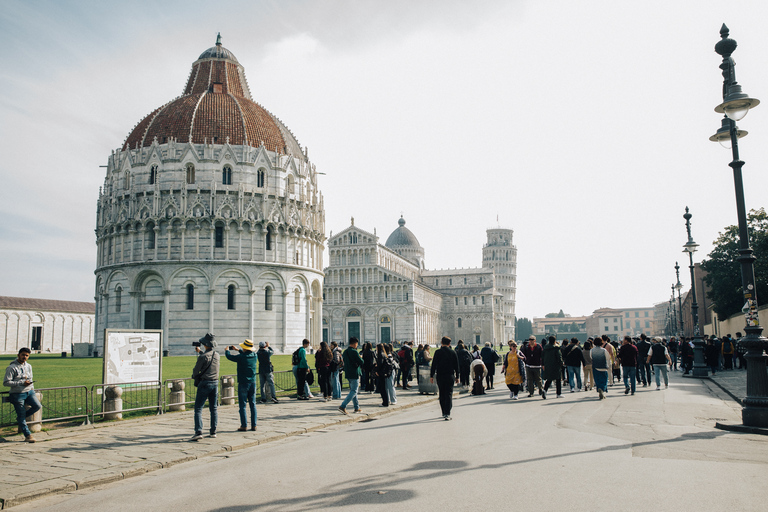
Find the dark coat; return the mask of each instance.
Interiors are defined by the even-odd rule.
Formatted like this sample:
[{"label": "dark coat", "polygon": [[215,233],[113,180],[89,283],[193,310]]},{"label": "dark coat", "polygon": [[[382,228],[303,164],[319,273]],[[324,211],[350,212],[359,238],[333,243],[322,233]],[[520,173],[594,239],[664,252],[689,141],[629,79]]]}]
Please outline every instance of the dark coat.
[{"label": "dark coat", "polygon": [[542,351],[542,362],[543,368],[542,375],[542,379],[549,380],[553,380],[560,379],[561,375],[561,369],[563,365],[563,359],[562,354],[559,348],[552,344],[547,344]]}]

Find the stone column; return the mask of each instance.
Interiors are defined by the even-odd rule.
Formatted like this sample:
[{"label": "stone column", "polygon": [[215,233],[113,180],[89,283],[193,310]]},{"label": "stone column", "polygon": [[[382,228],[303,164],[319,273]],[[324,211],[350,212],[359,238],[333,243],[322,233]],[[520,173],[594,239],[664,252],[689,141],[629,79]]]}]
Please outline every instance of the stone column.
[{"label": "stone column", "polygon": [[282,308],[282,351],[285,353],[287,349],[287,303],[289,292],[285,291],[281,294],[283,295]]},{"label": "stone column", "polygon": [[209,289],[209,323],[208,332],[213,334],[214,330],[214,299],[215,289]]},{"label": "stone column", "polygon": [[103,412],[110,412],[104,415],[105,420],[122,420],[122,397],[123,389],[119,386],[108,386],[104,388],[104,393]]},{"label": "stone column", "polygon": [[183,379],[179,379],[170,381],[171,391],[169,394],[169,411],[185,411],[185,383]]},{"label": "stone column", "polygon": [[[37,412],[27,418],[27,425],[31,432],[40,432],[42,429],[42,416],[43,408],[37,411]],[[42,404],[43,394],[39,391],[35,391],[36,397],[38,401]],[[25,406],[28,408],[30,406]]]},{"label": "stone column", "polygon": [[235,377],[221,377],[221,405],[234,405],[235,401],[235,390],[234,386],[235,382]]},{"label": "stone column", "polygon": [[[169,342],[168,338],[169,330],[170,306],[170,298],[171,290],[163,290],[164,305],[162,315],[163,313],[163,323],[162,344],[165,351],[169,351]],[[166,355],[165,353],[162,355]]]},{"label": "stone column", "polygon": [[256,342],[254,335],[254,327],[255,329],[254,320],[255,309],[254,302],[254,296],[257,290],[249,290],[249,327],[250,339]]}]

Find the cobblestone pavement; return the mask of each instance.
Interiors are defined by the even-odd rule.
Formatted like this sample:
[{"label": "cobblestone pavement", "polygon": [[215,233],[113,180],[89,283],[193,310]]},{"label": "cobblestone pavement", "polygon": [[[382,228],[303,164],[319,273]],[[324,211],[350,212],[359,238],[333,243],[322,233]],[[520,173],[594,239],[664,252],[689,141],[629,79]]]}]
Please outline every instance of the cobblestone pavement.
[{"label": "cobblestone pavement", "polygon": [[[346,416],[337,411],[342,400],[323,402],[317,400],[303,401],[284,399],[278,404],[257,404],[257,431],[237,432],[239,418],[237,406],[219,406],[218,438],[212,439],[207,437],[197,442],[189,442],[193,432],[193,414],[191,410],[150,417],[69,428],[53,429],[35,434],[38,443],[25,443],[21,435],[4,438],[0,446],[0,508],[7,508],[42,497],[120,480],[203,457],[238,450],[336,425],[357,422],[437,400],[437,396],[399,390],[397,404],[385,408],[380,406],[380,396],[364,393],[360,397],[361,413],[353,413],[351,403]],[[209,415],[206,408],[203,414],[204,424],[207,428]]]}]

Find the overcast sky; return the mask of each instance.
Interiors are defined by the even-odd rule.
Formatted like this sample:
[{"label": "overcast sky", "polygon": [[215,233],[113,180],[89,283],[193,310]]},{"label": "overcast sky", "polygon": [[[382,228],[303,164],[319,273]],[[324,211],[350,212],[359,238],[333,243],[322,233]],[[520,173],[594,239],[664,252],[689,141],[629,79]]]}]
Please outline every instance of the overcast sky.
[{"label": "overcast sky", "polygon": [[[329,232],[344,230],[353,216],[358,227],[378,233],[383,243],[402,215],[425,249],[428,269],[479,267],[486,229],[500,225],[514,230],[518,256],[517,315],[531,317],[562,309],[576,317],[600,307],[644,307],[667,299],[685,238],[684,206],[691,206],[694,239],[702,245],[695,260],[704,258],[721,229],[737,222],[729,151],[707,140],[721,124],[713,109],[721,100],[720,58],[713,49],[724,21],[739,44],[735,54],[737,79],[747,93],[768,103],[768,4],[764,1],[413,1],[310,1],[176,2],[4,1],[0,16],[0,242],[0,295],[92,301],[94,293],[96,203],[108,156],[146,114],[182,93],[192,62],[222,34],[223,43],[243,64],[254,99],[283,120],[307,149],[321,176]],[[738,124],[751,134],[740,143],[748,208],[764,207],[768,182],[768,106],[760,106]],[[687,260],[680,280],[688,287]]]}]

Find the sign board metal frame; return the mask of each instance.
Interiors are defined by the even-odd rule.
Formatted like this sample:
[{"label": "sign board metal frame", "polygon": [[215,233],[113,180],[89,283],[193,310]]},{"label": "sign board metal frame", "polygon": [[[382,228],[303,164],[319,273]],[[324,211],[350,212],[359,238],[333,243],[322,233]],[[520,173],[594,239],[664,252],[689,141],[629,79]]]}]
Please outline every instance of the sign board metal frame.
[{"label": "sign board metal frame", "polygon": [[[137,382],[149,380],[157,380],[158,383],[162,382],[162,369],[163,331],[150,329],[106,329],[104,336],[102,384],[129,384],[133,382]],[[156,345],[157,372],[156,379],[143,379],[135,380],[133,379],[120,381],[108,382],[108,364],[113,363],[120,367],[122,361],[112,361],[109,348],[110,336],[114,334],[119,336],[113,341],[124,343],[136,343],[149,341],[152,345]]]}]

